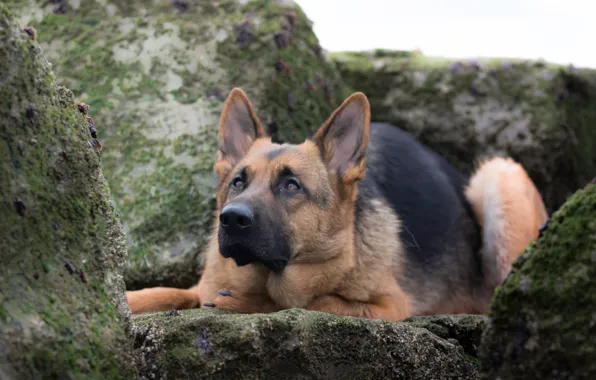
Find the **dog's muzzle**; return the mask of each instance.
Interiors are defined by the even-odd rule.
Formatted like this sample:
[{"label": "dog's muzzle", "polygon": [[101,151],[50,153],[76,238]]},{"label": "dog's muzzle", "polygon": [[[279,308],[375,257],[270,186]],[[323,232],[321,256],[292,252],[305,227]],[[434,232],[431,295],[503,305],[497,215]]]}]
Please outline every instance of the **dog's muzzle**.
[{"label": "dog's muzzle", "polygon": [[290,253],[286,240],[279,223],[275,224],[271,222],[265,213],[264,217],[259,214],[254,206],[247,202],[231,202],[222,208],[219,218],[218,242],[220,254],[226,258],[232,258],[239,267],[254,262],[260,262],[273,271],[281,271],[289,261]]}]

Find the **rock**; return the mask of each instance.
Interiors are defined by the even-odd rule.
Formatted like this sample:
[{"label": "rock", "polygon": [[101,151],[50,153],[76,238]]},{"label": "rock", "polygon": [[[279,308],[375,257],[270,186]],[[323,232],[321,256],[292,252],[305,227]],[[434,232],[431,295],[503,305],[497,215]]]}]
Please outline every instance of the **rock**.
[{"label": "rock", "polygon": [[445,340],[414,323],[392,323],[375,320],[344,317],[295,309],[268,314],[236,314],[219,310],[197,309],[179,312],[177,316],[159,313],[134,316],[135,354],[141,378],[229,379],[233,378],[252,379],[274,378],[285,379],[476,379],[478,375],[477,360],[466,354],[456,339]]},{"label": "rock", "polygon": [[596,225],[596,186],[590,185],[575,194],[554,214],[541,238],[531,244],[514,263],[512,271],[502,286],[495,293],[489,315],[490,319],[480,350],[485,379],[592,379],[596,377],[596,363],[594,359],[596,352]]},{"label": "rock", "polygon": [[379,121],[389,121],[405,129],[467,173],[471,172],[477,159],[489,155],[508,155],[521,162],[543,195],[549,213],[555,210],[577,189],[596,174],[596,109],[592,106],[596,100],[596,71],[555,65],[542,62],[499,59],[461,61],[427,57],[418,52],[380,50],[372,52],[346,52],[333,55],[345,81],[356,90],[365,92],[370,99],[373,118]]},{"label": "rock", "polygon": [[248,93],[268,130],[276,140],[301,141],[322,123],[348,94],[334,65],[321,50],[309,20],[293,2],[276,0],[194,1],[171,0],[150,2],[144,1],[105,0],[100,4],[93,0],[55,1],[50,5],[44,0],[10,0],[6,3],[21,15],[22,22],[37,28],[39,40],[64,84],[72,88],[77,99],[88,103],[104,142],[103,169],[125,226],[130,254],[125,280],[129,289],[157,286],[187,287],[197,282],[201,270],[199,254],[205,245],[215,203],[214,194],[216,179],[212,171],[215,155],[218,119],[226,96],[233,87],[241,87]]},{"label": "rock", "polygon": [[437,315],[435,316],[424,316],[409,318],[403,322],[409,323],[413,326],[427,329],[434,334],[446,340],[454,339],[463,347],[466,354],[471,357],[478,358],[478,348],[481,341],[482,335],[487,323],[487,319],[485,316],[459,315]]},{"label": "rock", "polygon": [[0,190],[0,333],[0,379],[79,378],[131,379],[136,372],[132,364],[132,347],[127,337],[130,326],[129,313],[124,294],[123,272],[126,255],[125,241],[122,227],[114,211],[107,184],[102,174],[98,149],[93,144],[89,124],[75,106],[72,92],[56,85],[54,75],[32,35],[18,24],[5,6],[0,4]]}]

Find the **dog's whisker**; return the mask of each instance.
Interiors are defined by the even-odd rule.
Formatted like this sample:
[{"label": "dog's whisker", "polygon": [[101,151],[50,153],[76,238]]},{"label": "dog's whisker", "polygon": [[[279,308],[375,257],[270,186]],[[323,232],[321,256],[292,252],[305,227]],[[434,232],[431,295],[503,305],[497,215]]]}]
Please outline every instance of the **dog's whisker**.
[{"label": "dog's whisker", "polygon": [[414,245],[410,245],[409,247],[417,247],[420,252],[420,247],[414,236],[408,228],[404,225],[402,225],[403,229],[411,236],[414,243]]}]

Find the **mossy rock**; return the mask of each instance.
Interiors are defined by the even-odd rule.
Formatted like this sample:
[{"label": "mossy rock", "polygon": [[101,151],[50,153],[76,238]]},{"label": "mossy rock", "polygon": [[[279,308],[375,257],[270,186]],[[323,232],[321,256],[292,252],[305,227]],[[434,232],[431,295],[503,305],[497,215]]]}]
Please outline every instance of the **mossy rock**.
[{"label": "mossy rock", "polygon": [[556,210],[574,191],[592,178],[596,170],[596,70],[572,68],[539,61],[505,59],[490,59],[462,61],[424,56],[419,52],[377,50],[368,52],[340,52],[332,55],[346,83],[356,90],[365,92],[370,100],[374,120],[391,122],[407,130],[428,146],[443,155],[452,163],[468,174],[473,170],[476,160],[486,156],[501,155],[512,157],[523,164],[542,194],[549,212]]},{"label": "mossy rock", "polygon": [[478,356],[478,349],[480,345],[483,332],[486,326],[488,320],[485,316],[477,315],[438,315],[434,316],[412,317],[403,322],[409,323],[413,326],[427,329],[434,334],[444,339],[448,340],[452,339],[457,341],[463,347],[466,354],[475,358]]},{"label": "mossy rock", "polygon": [[101,171],[98,150],[93,144],[88,123],[77,109],[71,91],[56,85],[54,75],[39,46],[18,24],[4,5],[0,4],[0,190],[0,333],[0,379],[96,378],[129,379],[134,377],[131,343],[128,339],[130,313],[125,302],[123,273],[126,254],[124,232],[110,200],[109,189]]},{"label": "mossy rock", "polygon": [[[391,323],[383,321],[339,316],[296,309],[267,314],[237,314],[220,310],[197,309],[177,312],[146,314],[132,317],[135,340],[135,354],[141,378],[184,379],[339,379],[343,380],[356,379],[476,379],[478,375],[478,362],[453,338],[446,340],[411,322],[405,323]],[[420,321],[420,325],[432,324],[432,321]]]},{"label": "mossy rock", "polygon": [[592,185],[572,196],[554,215],[542,237],[530,245],[514,263],[512,271],[501,288],[497,288],[489,314],[490,320],[480,349],[485,379],[596,379],[596,255],[596,186]]},{"label": "mossy rock", "polygon": [[349,93],[339,76],[334,64],[321,49],[311,27],[311,23],[298,6],[287,0],[225,0],[217,1],[177,0],[162,1],[134,0],[76,1],[10,0],[6,3],[21,16],[22,22],[35,27],[39,31],[38,39],[64,84],[73,90],[76,98],[89,104],[104,143],[103,168],[127,233],[129,252],[129,260],[125,279],[130,289],[161,285],[187,287],[197,282],[201,270],[200,253],[205,245],[215,203],[214,191],[216,180],[212,170],[215,157],[218,119],[225,98],[233,87],[241,87],[247,92],[268,130],[275,140],[301,141],[318,127]]}]

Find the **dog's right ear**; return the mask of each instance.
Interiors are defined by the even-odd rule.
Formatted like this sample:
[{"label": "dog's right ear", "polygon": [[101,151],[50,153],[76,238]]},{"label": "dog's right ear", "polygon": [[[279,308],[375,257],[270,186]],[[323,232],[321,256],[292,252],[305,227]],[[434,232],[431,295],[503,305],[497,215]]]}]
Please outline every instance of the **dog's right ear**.
[{"label": "dog's right ear", "polygon": [[320,150],[323,159],[331,171],[337,173],[344,183],[353,183],[364,178],[366,162],[366,152],[368,144],[370,129],[370,105],[366,96],[362,92],[357,92],[348,97],[333,113],[329,119],[317,131],[313,139]]},{"label": "dog's right ear", "polygon": [[234,88],[229,95],[224,105],[219,124],[218,141],[218,151],[214,169],[222,180],[229,172],[246,154],[256,139],[267,136],[246,93],[239,88]]}]

